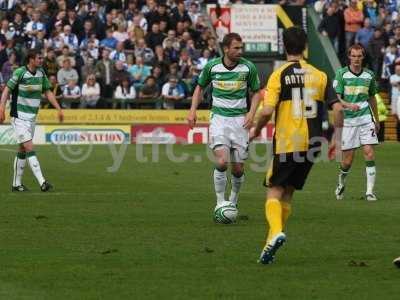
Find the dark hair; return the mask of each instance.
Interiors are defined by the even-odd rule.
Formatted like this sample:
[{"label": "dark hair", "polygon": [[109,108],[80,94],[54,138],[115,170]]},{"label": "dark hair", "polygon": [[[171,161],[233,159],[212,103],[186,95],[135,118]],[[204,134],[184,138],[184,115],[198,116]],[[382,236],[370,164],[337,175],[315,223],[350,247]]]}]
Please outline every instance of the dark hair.
[{"label": "dark hair", "polygon": [[306,47],[307,41],[307,36],[304,30],[299,27],[294,26],[289,28],[288,28],[283,31],[283,41],[286,52],[290,55],[298,55],[302,54]]},{"label": "dark hair", "polygon": [[350,55],[352,50],[361,50],[364,57],[366,56],[366,51],[365,49],[361,44],[357,43],[349,47],[348,51],[347,53],[349,57]]},{"label": "dark hair", "polygon": [[229,48],[233,40],[235,40],[241,42],[242,42],[242,39],[240,35],[236,33],[230,33],[226,35],[225,35],[223,39],[222,44],[223,47],[227,47]]},{"label": "dark hair", "polygon": [[39,55],[42,53],[39,50],[35,49],[29,49],[27,53],[26,60],[26,61],[28,64],[31,59],[35,59],[37,55]]}]

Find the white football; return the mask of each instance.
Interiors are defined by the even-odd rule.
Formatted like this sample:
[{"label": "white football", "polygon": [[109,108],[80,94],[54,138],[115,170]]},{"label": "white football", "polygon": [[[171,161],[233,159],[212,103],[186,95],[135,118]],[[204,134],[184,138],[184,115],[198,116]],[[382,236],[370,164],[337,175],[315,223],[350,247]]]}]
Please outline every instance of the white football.
[{"label": "white football", "polygon": [[216,223],[230,224],[236,222],[236,221],[238,214],[238,210],[235,205],[234,206],[231,202],[225,201],[220,205],[215,207],[214,212],[214,219]]}]

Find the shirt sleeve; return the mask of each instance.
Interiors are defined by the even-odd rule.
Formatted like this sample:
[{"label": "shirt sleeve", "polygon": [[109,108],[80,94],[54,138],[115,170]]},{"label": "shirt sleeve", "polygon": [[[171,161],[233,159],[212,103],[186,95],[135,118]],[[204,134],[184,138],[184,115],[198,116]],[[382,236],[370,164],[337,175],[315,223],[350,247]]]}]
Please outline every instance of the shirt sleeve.
[{"label": "shirt sleeve", "polygon": [[280,72],[274,71],[271,75],[267,83],[267,86],[263,101],[264,105],[275,107],[278,103],[281,90],[280,76]]},{"label": "shirt sleeve", "polygon": [[369,88],[369,96],[371,97],[378,93],[377,82],[376,84],[375,76],[376,75],[372,74],[372,77]]},{"label": "shirt sleeve", "polygon": [[51,90],[51,86],[47,76],[45,74],[43,78],[42,92],[47,92],[45,91]]},{"label": "shirt sleeve", "polygon": [[207,86],[211,81],[211,64],[209,63],[207,63],[203,69],[199,77],[198,81],[198,85],[203,88],[207,87]]},{"label": "shirt sleeve", "polygon": [[333,105],[334,104],[338,102],[339,102],[339,100],[330,80],[328,79],[327,78],[327,83],[326,85],[324,98],[326,103],[327,103],[327,106],[331,109]]},{"label": "shirt sleeve", "polygon": [[342,73],[338,71],[339,72],[336,72],[335,78],[333,82],[333,88],[336,93],[337,94],[344,95],[344,84],[343,80]]},{"label": "shirt sleeve", "polygon": [[7,83],[7,86],[12,92],[18,84],[18,82],[22,74],[23,70],[20,68],[16,70],[15,70],[12,75],[10,79],[9,79]]},{"label": "shirt sleeve", "polygon": [[249,85],[252,92],[256,92],[260,90],[260,81],[257,70],[254,64],[252,63],[250,63],[250,67],[249,80]]}]

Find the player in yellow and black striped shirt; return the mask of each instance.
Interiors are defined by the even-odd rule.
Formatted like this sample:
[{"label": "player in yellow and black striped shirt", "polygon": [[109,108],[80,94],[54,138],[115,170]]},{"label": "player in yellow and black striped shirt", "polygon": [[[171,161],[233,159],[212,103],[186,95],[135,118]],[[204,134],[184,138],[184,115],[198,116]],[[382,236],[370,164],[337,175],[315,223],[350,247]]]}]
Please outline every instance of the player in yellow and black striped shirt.
[{"label": "player in yellow and black striped shirt", "polygon": [[342,107],[327,78],[326,74],[304,61],[302,53],[305,49],[307,38],[305,33],[302,29],[294,27],[285,30],[283,34],[283,40],[287,55],[287,63],[273,72],[268,81],[264,101],[264,108],[255,128],[250,133],[250,139],[257,137],[275,111],[275,131],[273,141],[273,160],[265,178],[265,184],[268,188],[265,208],[267,221],[269,225],[269,231],[266,244],[258,261],[263,264],[268,264],[272,262],[276,251],[286,241],[286,236],[283,232],[284,227],[291,210],[291,200],[295,189],[302,189],[308,174],[313,164],[313,160],[317,157],[320,151],[322,132],[322,119],[325,100],[335,111],[336,126],[340,126],[342,121]]}]

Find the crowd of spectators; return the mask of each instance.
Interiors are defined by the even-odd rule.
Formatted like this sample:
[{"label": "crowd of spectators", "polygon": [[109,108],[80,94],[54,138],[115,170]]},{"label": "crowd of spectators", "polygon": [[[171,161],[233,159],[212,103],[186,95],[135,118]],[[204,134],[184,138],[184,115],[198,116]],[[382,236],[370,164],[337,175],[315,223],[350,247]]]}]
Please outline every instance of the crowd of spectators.
[{"label": "crowd of spectators", "polygon": [[120,0],[100,1],[83,0],[13,1],[0,0],[0,88],[9,79],[13,71],[23,64],[27,49],[40,49],[44,56],[43,66],[48,75],[55,93],[66,108],[93,108],[114,107],[131,108],[136,101],[163,99],[159,104],[162,108],[169,109],[179,106],[181,100],[191,95],[196,84],[199,74],[209,60],[219,55],[217,42],[207,26],[205,16],[201,15],[199,2],[193,1]]}]

